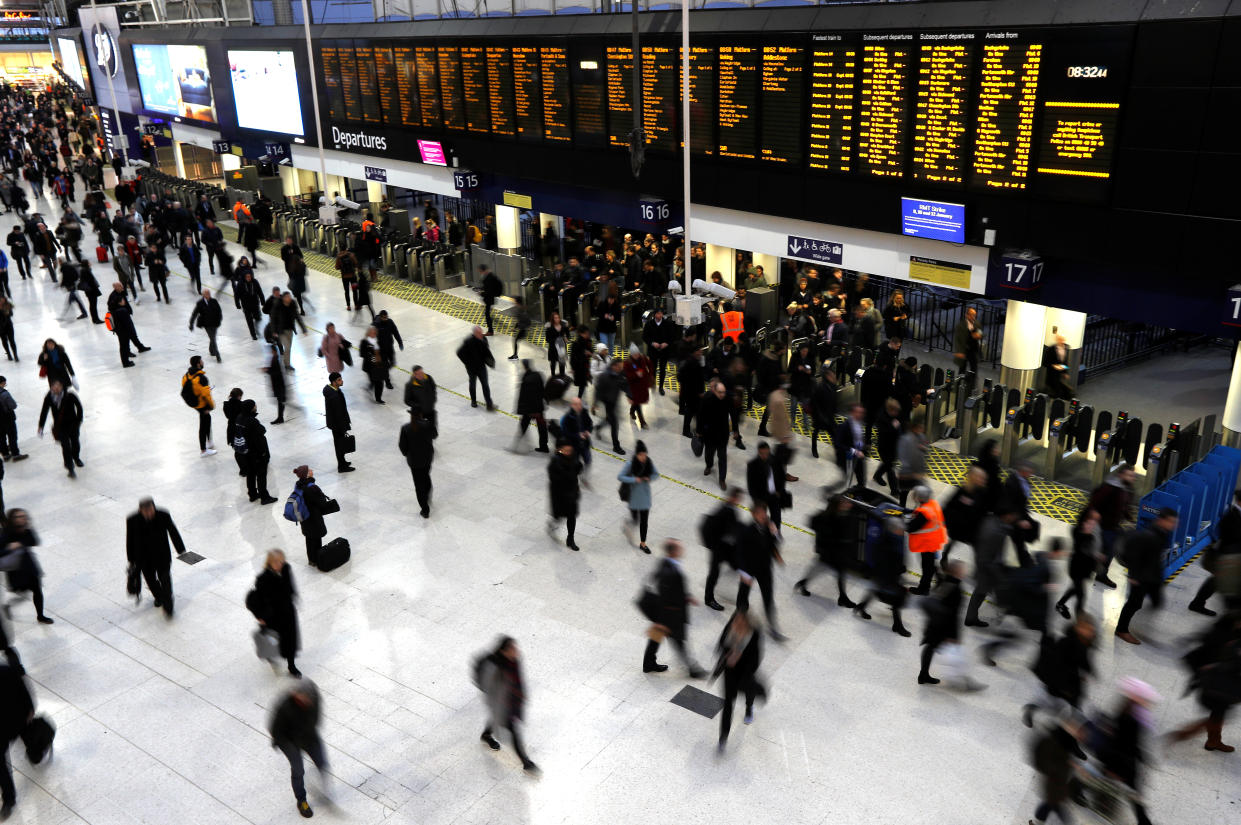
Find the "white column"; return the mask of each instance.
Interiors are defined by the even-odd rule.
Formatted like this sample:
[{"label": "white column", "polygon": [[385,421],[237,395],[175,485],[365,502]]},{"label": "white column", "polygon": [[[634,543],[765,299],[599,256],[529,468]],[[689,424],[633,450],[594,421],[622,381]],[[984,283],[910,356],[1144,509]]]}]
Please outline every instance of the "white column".
[{"label": "white column", "polygon": [[1042,361],[1047,308],[1041,305],[1009,300],[1007,304],[1004,335],[1001,356],[1001,371],[1000,382],[1010,389],[1016,388],[1022,392],[1033,385]]},{"label": "white column", "polygon": [[187,179],[182,151],[183,142],[173,140],[173,154],[177,177],[183,179]]},{"label": "white column", "polygon": [[498,250],[511,253],[520,248],[520,223],[519,214],[517,208],[501,205],[495,205],[495,220],[497,235],[497,244]]},{"label": "white column", "polygon": [[733,288],[735,279],[735,249],[711,244],[707,244],[705,251],[707,279],[709,283],[711,273],[718,271],[722,276],[724,285]]},{"label": "white column", "polygon": [[779,260],[778,256],[758,253],[754,253],[752,257],[755,266],[762,266],[764,273],[764,279],[766,283],[770,285],[776,283],[778,276]]},{"label": "white column", "polygon": [[1223,434],[1223,444],[1234,447],[1241,447],[1241,350],[1239,350],[1234,362],[1222,420]]},{"label": "white column", "polygon": [[1048,308],[1046,312],[1044,341],[1047,346],[1056,343],[1057,336],[1063,336],[1067,348],[1068,384],[1075,392],[1080,368],[1087,317],[1086,313],[1056,308]]},{"label": "white column", "polygon": [[374,203],[382,202],[385,196],[385,187],[380,183],[367,180],[366,184],[367,188],[367,198],[369,202]]}]

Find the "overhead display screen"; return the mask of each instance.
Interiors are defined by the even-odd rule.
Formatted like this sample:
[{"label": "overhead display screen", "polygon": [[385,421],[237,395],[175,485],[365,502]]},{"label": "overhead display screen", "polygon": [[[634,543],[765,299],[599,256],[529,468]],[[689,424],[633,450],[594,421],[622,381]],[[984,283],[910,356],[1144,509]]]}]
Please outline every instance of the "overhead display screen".
[{"label": "overhead display screen", "polygon": [[87,89],[75,39],[58,37],[57,41],[59,56],[64,71],[82,90]]},{"label": "overhead display screen", "polygon": [[961,244],[965,243],[965,205],[903,197],[901,201],[902,225],[902,233],[908,236],[919,237]]},{"label": "overhead display screen", "polygon": [[238,127],[298,136],[304,136],[301,102],[293,51],[285,50],[228,50],[227,55]]},{"label": "overhead display screen", "polygon": [[207,65],[206,52],[201,46],[188,45],[134,44],[132,50],[144,109],[161,114],[193,120],[214,123],[216,119],[210,74]]},{"label": "overhead display screen", "polygon": [[[929,190],[1030,193],[1088,200],[1107,197],[1133,38],[1132,25],[984,30],[762,32],[701,34],[690,50],[690,121],[692,152],[743,165],[915,185]],[[516,37],[454,38],[454,43],[329,41],[320,46],[324,92],[331,121],[419,130],[439,139],[450,131],[468,137],[628,151],[636,113],[650,152],[670,154],[682,148],[680,52],[675,35],[647,34],[637,55],[629,41],[601,36],[542,37],[532,42]]]}]

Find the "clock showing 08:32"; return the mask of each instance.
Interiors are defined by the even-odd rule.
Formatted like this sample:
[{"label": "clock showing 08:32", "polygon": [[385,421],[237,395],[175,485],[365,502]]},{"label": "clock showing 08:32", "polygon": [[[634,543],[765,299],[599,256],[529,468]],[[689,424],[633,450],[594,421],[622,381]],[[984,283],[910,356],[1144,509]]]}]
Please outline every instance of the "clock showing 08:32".
[{"label": "clock showing 08:32", "polygon": [[1108,75],[1108,68],[1104,66],[1068,66],[1066,75],[1070,78],[1106,78]]}]

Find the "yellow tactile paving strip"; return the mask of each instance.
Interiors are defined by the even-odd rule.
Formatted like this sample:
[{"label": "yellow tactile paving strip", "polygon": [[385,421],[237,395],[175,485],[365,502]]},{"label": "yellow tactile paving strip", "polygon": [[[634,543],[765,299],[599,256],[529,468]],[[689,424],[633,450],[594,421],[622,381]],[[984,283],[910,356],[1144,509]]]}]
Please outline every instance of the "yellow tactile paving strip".
[{"label": "yellow tactile paving strip", "polygon": [[[375,291],[409,301],[469,323],[484,324],[483,307],[480,303],[446,293],[418,284],[382,275],[371,287]],[[1061,521],[1073,522],[1086,502],[1086,495],[1078,489],[1034,477],[1031,481],[1030,504],[1031,510]],[[970,463],[968,459],[947,450],[933,447],[928,454],[928,470],[931,477],[943,483],[954,484],[961,479]],[[333,259],[319,253],[302,250],[308,268],[338,278],[340,274],[333,268]],[[515,329],[512,319],[502,313],[492,313],[497,334],[511,335]],[[531,327],[527,339],[532,345],[546,346],[541,327]],[[280,245],[266,242],[260,245],[261,251],[278,258]],[[761,418],[764,407],[757,405],[747,413],[752,418]],[[669,370],[669,389],[674,392],[679,391],[673,371]],[[808,439],[812,433],[802,425],[800,416],[796,431]],[[820,433],[820,441],[831,443],[828,433]],[[615,354],[623,357],[627,351],[617,347]],[[877,457],[872,448],[872,457]]]}]

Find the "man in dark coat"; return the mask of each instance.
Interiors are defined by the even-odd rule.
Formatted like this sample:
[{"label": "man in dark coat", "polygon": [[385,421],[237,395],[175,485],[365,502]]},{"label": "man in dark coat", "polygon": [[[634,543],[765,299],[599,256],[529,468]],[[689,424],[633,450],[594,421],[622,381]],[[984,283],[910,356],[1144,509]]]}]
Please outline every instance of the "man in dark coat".
[{"label": "man in dark coat", "polygon": [[123,285],[119,282],[113,282],[113,290],[107,298],[107,311],[112,317],[113,331],[117,339],[123,367],[133,367],[132,354],[129,345],[131,341],[137,348],[139,353],[147,352],[150,348],[142,344],[138,338],[132,319],[132,308],[129,302]]},{"label": "man in dark coat", "polygon": [[50,413],[52,420],[52,436],[61,446],[64,465],[70,478],[76,477],[75,467],[85,466],[80,457],[80,431],[83,418],[83,408],[78,396],[66,389],[60,381],[53,381],[46,396],[39,416],[38,435],[42,436],[45,423]]},{"label": "man in dark coat", "polygon": [[267,483],[268,469],[271,457],[265,428],[258,419],[256,402],[251,399],[246,399],[234,425],[236,433],[242,436],[245,444],[244,467],[248,496],[250,501],[258,501],[263,505],[275,504],[277,499],[269,494]]},{"label": "man in dark coat", "polygon": [[[548,533],[552,534],[559,519],[564,518],[566,522],[567,536],[566,546],[575,551],[581,550],[574,540],[575,529],[581,494],[579,480],[583,467],[571,442],[565,439],[558,441],[556,452],[552,455],[548,465],[549,491],[551,514],[548,524]],[[580,398],[574,402],[580,406]],[[578,406],[578,411],[584,413]]]},{"label": "man in dark coat", "polygon": [[433,378],[427,374],[421,365],[416,365],[412,368],[410,381],[405,388],[404,402],[410,410],[418,409],[430,422],[435,423],[436,417],[437,386]]},{"label": "man in dark coat", "polygon": [[[1241,488],[1234,492],[1232,501],[1227,511],[1220,519],[1217,526],[1218,538],[1214,545],[1208,549],[1203,559],[1203,565],[1211,575],[1204,582],[1188,606],[1189,611],[1212,617],[1217,615],[1215,611],[1206,607],[1206,602],[1217,591],[1217,577],[1221,558],[1227,558],[1226,564],[1231,564],[1241,552]],[[1239,596],[1235,593],[1225,593],[1225,601],[1228,608],[1236,611],[1241,605],[1229,603]]]},{"label": "man in dark coat", "polygon": [[206,249],[210,275],[215,273],[215,259],[226,253],[223,233],[216,225],[213,218],[209,216],[203,219],[203,229],[200,236],[202,246]]},{"label": "man in dark coat", "polygon": [[704,604],[711,609],[721,611],[725,609],[714,597],[714,589],[718,580],[721,566],[727,564],[735,568],[737,564],[737,534],[739,527],[737,513],[742,497],[741,488],[733,487],[727,491],[726,499],[718,508],[703,518],[700,528],[700,536],[705,547],[709,550],[711,559],[706,582]]},{"label": "man in dark coat", "polygon": [[1156,610],[1162,605],[1163,567],[1163,553],[1170,546],[1172,531],[1177,527],[1178,513],[1170,508],[1161,508],[1154,522],[1145,529],[1131,534],[1125,541],[1122,561],[1128,569],[1130,592],[1118,619],[1115,634],[1117,638],[1134,645],[1141,644],[1140,640],[1129,631],[1130,622],[1148,596]]},{"label": "man in dark coat", "polygon": [[786,637],[778,631],[773,588],[773,562],[784,563],[779,550],[779,536],[776,526],[771,520],[765,503],[760,501],[752,504],[751,510],[753,521],[738,531],[738,558],[737,567],[740,579],[736,602],[738,610],[747,610],[749,606],[748,600],[752,585],[757,584],[763,599],[770,635],[777,641],[784,641]]},{"label": "man in dark coat", "polygon": [[683,419],[682,437],[690,438],[694,435],[691,425],[701,406],[706,378],[703,353],[701,349],[695,349],[686,355],[677,367],[677,379],[679,387],[679,399],[678,410]]},{"label": "man in dark coat", "polygon": [[818,458],[819,432],[833,433],[836,425],[837,391],[836,375],[825,363],[821,369],[821,376],[812,389],[810,399],[811,422],[812,426],[811,449],[812,456]]},{"label": "man in dark coat", "polygon": [[544,391],[544,380],[541,374],[533,368],[529,359],[522,359],[522,365],[524,370],[519,387],[516,412],[520,417],[518,440],[523,438],[533,419],[537,427],[539,445],[536,451],[545,453],[549,452],[548,441],[548,431],[544,413],[546,402]]},{"label": "man in dark coat", "polygon": [[727,465],[727,450],[731,427],[732,400],[728,398],[724,384],[717,379],[712,381],[709,391],[703,396],[696,417],[696,434],[701,439],[705,463],[704,476],[710,476],[716,457],[719,464],[719,483],[721,490],[726,489]]},{"label": "man in dark coat", "polygon": [[128,563],[140,570],[153,597],[155,608],[162,607],[169,618],[174,614],[174,600],[170,569],[171,563],[170,540],[178,555],[185,553],[186,549],[181,537],[168,511],[156,508],[153,499],[148,497],[140,501],[138,511],[127,518],[126,527],[126,550]]},{"label": "man in dark coat", "polygon": [[[390,318],[386,310],[381,310],[377,315],[373,325],[376,329],[380,353],[384,361],[392,366],[396,366],[394,342],[403,352],[403,341],[396,325]],[[392,389],[390,382],[387,388]]]},{"label": "man in dark coat", "polygon": [[495,362],[480,326],[475,326],[470,337],[467,338],[457,350],[457,357],[464,365],[468,375],[471,406],[477,409],[476,392],[476,384],[481,383],[487,411],[495,410],[490,391],[487,372],[488,368],[494,368]]},{"label": "man in dark coat", "polygon": [[1135,475],[1133,468],[1127,465],[1122,465],[1091,493],[1087,506],[1099,513],[1099,523],[1102,547],[1102,554],[1095,580],[1107,588],[1116,588],[1116,583],[1109,577],[1109,570],[1116,551],[1116,540],[1121,536],[1121,526],[1129,517],[1129,511],[1133,498],[1133,486]]},{"label": "man in dark coat", "polygon": [[776,465],[768,442],[758,442],[756,457],[748,462],[746,468],[746,477],[747,491],[753,502],[765,502],[771,519],[778,529],[781,525],[780,510],[780,501],[783,484],[777,484],[777,475],[783,481],[783,467]]},{"label": "man in dark coat", "polygon": [[481,281],[481,293],[484,305],[484,313],[487,326],[486,336],[492,336],[494,333],[492,312],[495,301],[503,292],[503,285],[499,278],[485,265],[480,265],[479,269]]},{"label": "man in dark coat", "polygon": [[212,295],[210,289],[203,289],[201,299],[196,303],[189,320],[189,327],[191,332],[196,324],[206,332],[209,340],[209,354],[217,358],[217,362],[222,361],[218,348],[216,337],[218,329],[222,322],[222,311],[218,302]]},{"label": "man in dark coat", "polygon": [[24,672],[17,664],[3,662],[0,666],[0,821],[10,818],[16,802],[16,790],[8,757],[8,745],[20,736],[34,716],[35,704],[24,677]]},{"label": "man in dark coat", "polygon": [[1027,460],[1018,463],[1014,471],[1009,473],[1003,484],[1001,499],[1001,506],[1016,513],[1017,517],[1013,534],[1013,541],[1020,567],[1028,567],[1031,563],[1031,557],[1026,547],[1027,539],[1037,538],[1037,529],[1028,508],[1030,486],[1029,479],[1034,473],[1034,466]]},{"label": "man in dark coat", "polygon": [[646,322],[643,328],[643,340],[647,347],[647,355],[653,363],[657,387],[660,395],[665,395],[664,384],[667,372],[667,364],[673,353],[673,348],[679,337],[676,322],[664,318],[663,308],[657,308],[651,319]]},{"label": "man in dark coat", "polygon": [[[247,270],[241,279],[237,280],[234,286],[235,306],[242,311],[249,331],[253,340],[258,340],[258,334],[256,324],[260,320],[264,300],[261,286],[251,271]],[[221,267],[222,271],[225,265],[222,258]]]},{"label": "man in dark coat", "polygon": [[659,597],[659,616],[649,636],[643,659],[643,672],[662,672],[668,669],[667,665],[659,664],[656,659],[661,637],[666,635],[685,664],[692,679],[702,678],[706,673],[695,662],[686,648],[689,606],[698,604],[697,600],[688,595],[685,576],[680,559],[683,553],[683,547],[679,541],[670,538],[664,545],[665,557],[660,563],[655,575],[656,591]]},{"label": "man in dark coat", "polygon": [[329,374],[329,383],[322,389],[325,400],[326,425],[332,433],[338,468],[338,472],[350,472],[355,469],[347,460],[346,440],[349,434],[351,423],[343,390],[343,379],[338,371]]},{"label": "man in dark coat", "polygon": [[1011,536],[1018,515],[1014,512],[1003,510],[985,517],[979,526],[974,544],[975,563],[974,568],[974,588],[966,610],[965,627],[986,627],[990,624],[978,619],[978,612],[987,595],[995,590],[1005,579],[1004,551],[1006,542]]},{"label": "man in dark coat", "polygon": [[864,420],[865,410],[860,404],[854,404],[845,419],[836,426],[833,435],[833,444],[836,456],[836,462],[842,473],[844,484],[848,487],[850,472],[854,475],[857,485],[864,487],[866,483],[866,440]]},{"label": "man in dark coat", "polygon": [[433,440],[438,436],[434,423],[423,415],[421,409],[415,408],[411,411],[411,421],[401,427],[398,445],[410,468],[421,515],[424,519],[429,517],[432,491],[431,470],[434,454]]},{"label": "man in dark coat", "polygon": [[268,727],[273,747],[280,750],[289,761],[291,772],[291,781],[298,811],[305,819],[314,814],[307,801],[304,780],[305,773],[303,752],[308,756],[319,771],[322,779],[326,781],[328,765],[322,741],[318,732],[318,726],[321,716],[321,704],[318,690],[312,681],[304,680],[295,685],[276,706],[272,714]]},{"label": "man in dark coat", "polygon": [[939,684],[940,680],[931,676],[929,669],[935,652],[943,642],[959,642],[961,635],[961,606],[964,601],[960,578],[964,575],[965,565],[957,560],[948,565],[935,588],[924,603],[927,619],[922,640],[921,666],[918,677],[918,684]]}]

